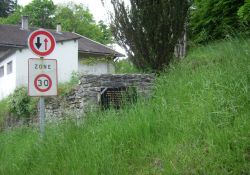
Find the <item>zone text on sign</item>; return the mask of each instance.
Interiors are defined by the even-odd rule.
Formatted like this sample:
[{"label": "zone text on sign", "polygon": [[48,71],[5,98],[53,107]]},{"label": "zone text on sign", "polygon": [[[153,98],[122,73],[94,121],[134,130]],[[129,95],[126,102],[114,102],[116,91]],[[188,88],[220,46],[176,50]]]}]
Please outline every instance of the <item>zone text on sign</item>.
[{"label": "zone text on sign", "polygon": [[51,65],[49,64],[35,64],[35,68],[36,70],[40,70],[49,69],[50,70],[51,69]]}]

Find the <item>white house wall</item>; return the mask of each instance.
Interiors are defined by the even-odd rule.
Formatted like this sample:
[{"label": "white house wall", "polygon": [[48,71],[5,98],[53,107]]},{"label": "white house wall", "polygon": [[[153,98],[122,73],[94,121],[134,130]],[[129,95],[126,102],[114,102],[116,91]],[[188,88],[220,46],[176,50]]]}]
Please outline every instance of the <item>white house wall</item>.
[{"label": "white house wall", "polygon": [[115,69],[113,64],[111,63],[98,63],[91,65],[92,64],[88,65],[85,65],[80,63],[80,60],[78,66],[78,70],[80,73],[87,74],[92,74],[96,75],[107,74],[111,74],[115,73]]},{"label": "white house wall", "polygon": [[[78,70],[78,41],[76,40],[77,41],[71,40],[73,41],[66,41],[57,43],[56,47],[53,53],[45,58],[50,59],[57,59],[58,63],[58,78],[59,82],[65,82],[70,80],[72,73],[73,72],[77,72]],[[27,86],[28,82],[28,59],[31,58],[39,58],[39,57],[33,54],[28,48],[17,51],[17,82],[17,86]]]},{"label": "white house wall", "polygon": [[[0,77],[0,100],[6,97],[14,91],[16,87],[16,56],[17,55],[13,54],[11,56],[4,60],[5,61],[0,62],[0,67],[3,66],[4,66],[4,76],[2,77]],[[12,62],[12,73],[8,74],[7,73],[7,62],[8,64],[11,60]]]}]

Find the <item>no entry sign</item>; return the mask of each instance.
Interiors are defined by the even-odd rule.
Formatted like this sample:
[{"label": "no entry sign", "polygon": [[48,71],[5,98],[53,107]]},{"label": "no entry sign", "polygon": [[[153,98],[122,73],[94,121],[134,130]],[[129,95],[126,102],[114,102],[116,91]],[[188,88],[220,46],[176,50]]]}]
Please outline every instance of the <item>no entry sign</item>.
[{"label": "no entry sign", "polygon": [[57,78],[57,60],[53,59],[38,59],[32,58],[30,59],[29,60],[29,68],[28,73],[29,71],[29,77],[28,86],[29,96],[56,96],[57,94],[58,79]]},{"label": "no entry sign", "polygon": [[28,45],[32,52],[37,55],[43,57],[48,55],[52,53],[55,47],[56,43],[55,39],[51,33],[43,29],[39,29],[31,33],[28,39]]}]

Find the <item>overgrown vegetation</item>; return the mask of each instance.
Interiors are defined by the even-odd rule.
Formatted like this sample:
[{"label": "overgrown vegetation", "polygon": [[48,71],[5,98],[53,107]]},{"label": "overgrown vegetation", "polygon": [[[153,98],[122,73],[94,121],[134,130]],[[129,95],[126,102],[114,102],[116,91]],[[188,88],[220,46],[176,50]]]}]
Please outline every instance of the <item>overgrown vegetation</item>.
[{"label": "overgrown vegetation", "polygon": [[77,72],[73,72],[71,76],[71,78],[69,82],[61,83],[59,84],[58,91],[59,96],[64,97],[72,91],[76,86],[77,84],[78,86],[79,80],[79,74]]},{"label": "overgrown vegetation", "polygon": [[2,100],[1,102],[0,100],[0,132],[4,127],[4,122],[6,118],[8,115],[9,111],[7,105],[7,101],[6,100]]},{"label": "overgrown vegetation", "polygon": [[36,115],[37,111],[37,104],[38,100],[37,98],[28,96],[27,88],[22,87],[15,90],[13,94],[8,97],[8,108],[10,113],[15,117],[29,119],[35,115]]},{"label": "overgrown vegetation", "polygon": [[[5,120],[9,117],[14,117],[17,119],[19,119],[27,121],[32,119],[37,116],[38,110],[38,98],[36,97],[32,97],[28,96],[27,88],[23,87],[19,88],[17,88],[12,94],[5,99],[1,101],[0,102],[0,130],[4,128],[4,124]],[[61,83],[58,88],[59,94],[60,97],[64,97],[72,91],[79,82],[79,77],[78,73],[72,73],[72,76],[70,81],[66,83]]]},{"label": "overgrown vegetation", "polygon": [[80,63],[84,65],[92,65],[100,63],[113,63],[113,57],[107,56],[108,57],[102,56],[104,57],[85,57],[84,59],[80,59]]},{"label": "overgrown vegetation", "polygon": [[250,0],[245,0],[245,2],[243,6],[242,5],[238,11],[238,15],[242,22],[246,25],[250,26]]},{"label": "overgrown vegetation", "polygon": [[192,42],[202,44],[207,43],[211,41],[222,39],[237,35],[240,33],[249,33],[250,25],[249,20],[250,22],[250,1],[248,0],[194,0],[192,9],[191,10],[191,19],[189,23]]},{"label": "overgrown vegetation", "polygon": [[139,73],[140,72],[133,64],[129,59],[124,59],[126,60],[119,60],[114,63],[115,67],[115,72],[118,74],[136,73]]},{"label": "overgrown vegetation", "polygon": [[33,98],[28,96],[28,94],[27,89],[22,87],[23,88],[17,88],[11,95],[4,99],[0,101],[0,131],[6,129],[6,121],[9,119],[21,120],[27,122],[36,116],[37,112],[37,105],[38,99],[34,97]]},{"label": "overgrown vegetation", "polygon": [[14,12],[17,5],[17,1],[15,0],[1,0],[0,3],[0,17],[6,17]]},{"label": "overgrown vegetation", "polygon": [[207,174],[215,175],[238,174],[250,174],[250,120],[249,116],[250,112],[250,52],[249,48],[250,40],[239,39],[228,42],[215,43],[192,51],[188,57],[179,63],[173,63],[167,71],[158,77],[152,99],[145,101],[141,101],[136,104],[118,112],[112,110],[102,113],[90,113],[82,124],[69,123],[47,126],[45,140],[40,140],[37,131],[31,128],[25,128],[0,134],[0,174],[23,174],[27,175],[46,174],[60,175],[65,174],[105,174],[109,175],[116,174]]}]

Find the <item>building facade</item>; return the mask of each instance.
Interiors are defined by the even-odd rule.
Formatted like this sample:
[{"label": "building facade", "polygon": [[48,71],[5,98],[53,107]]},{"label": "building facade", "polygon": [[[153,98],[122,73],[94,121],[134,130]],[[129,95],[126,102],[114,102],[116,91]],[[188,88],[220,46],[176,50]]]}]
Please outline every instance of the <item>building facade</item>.
[{"label": "building facade", "polygon": [[[89,57],[106,57],[108,56],[113,58],[119,57],[123,55],[103,45],[78,34],[69,32],[62,32],[59,25],[56,30],[47,29],[52,33],[56,40],[56,45],[55,49],[52,54],[44,58],[51,59],[56,59],[58,63],[58,81],[62,83],[70,80],[73,72],[78,72],[88,74],[99,74],[112,73],[114,70],[111,65],[106,63],[102,64],[99,63],[94,65],[84,65],[80,64],[80,60]],[[22,20],[22,26],[6,25],[0,25],[0,100],[6,97],[14,91],[17,87],[28,86],[28,58],[39,58],[35,55],[27,48],[27,41],[29,34],[38,28],[29,28],[27,19],[25,16]]]}]

